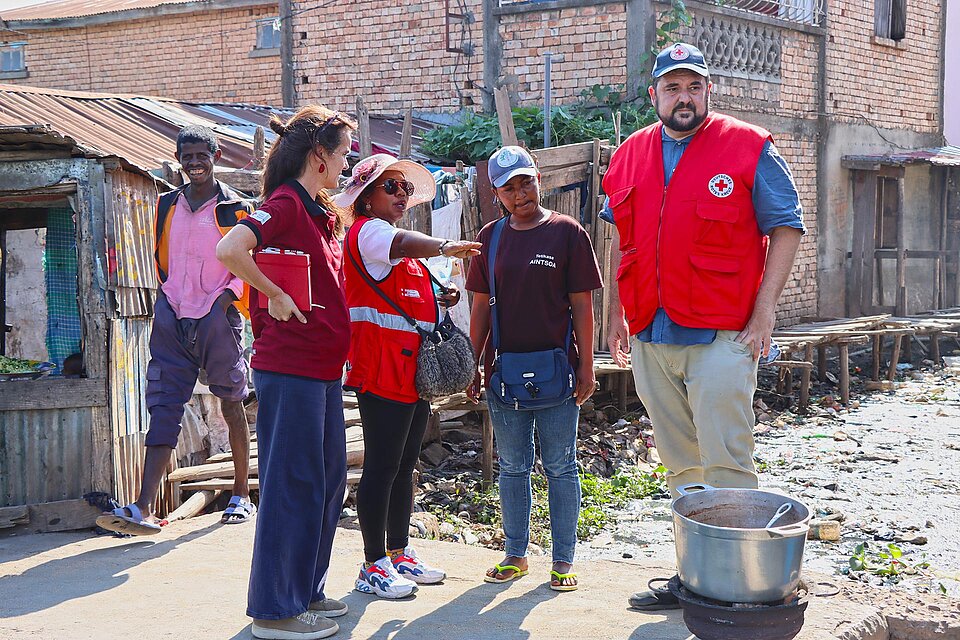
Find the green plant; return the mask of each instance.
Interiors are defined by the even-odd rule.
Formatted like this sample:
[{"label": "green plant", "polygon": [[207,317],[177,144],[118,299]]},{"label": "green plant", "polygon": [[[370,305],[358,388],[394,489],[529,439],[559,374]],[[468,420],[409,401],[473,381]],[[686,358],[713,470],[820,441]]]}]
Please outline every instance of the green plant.
[{"label": "green plant", "polygon": [[889,543],[880,550],[873,551],[866,541],[857,545],[848,561],[849,567],[848,571],[854,573],[867,572],[885,578],[894,583],[898,582],[904,575],[913,575],[930,568],[930,564],[925,561],[911,564],[904,561],[902,549],[893,543]]}]

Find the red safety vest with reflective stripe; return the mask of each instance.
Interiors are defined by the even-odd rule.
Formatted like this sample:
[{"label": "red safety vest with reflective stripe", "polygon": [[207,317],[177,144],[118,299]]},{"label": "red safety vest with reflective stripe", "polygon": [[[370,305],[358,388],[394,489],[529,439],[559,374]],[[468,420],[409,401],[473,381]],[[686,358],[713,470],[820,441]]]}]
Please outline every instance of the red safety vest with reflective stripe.
[{"label": "red safety vest with reflective stripe", "polygon": [[663,307],[671,320],[685,327],[742,331],[751,315],[764,270],[767,240],[758,227],[752,201],[753,182],[764,143],[772,138],[767,131],[721,114],[710,114],[688,145],[666,188],[664,182],[661,122],[632,134],[614,153],[603,183],[620,237],[621,263],[616,277],[620,296],[631,335],[640,332],[651,323],[658,307]]},{"label": "red safety vest with reflective stripe", "polygon": [[[419,397],[415,387],[417,355],[421,339],[420,334],[366,282],[348,256],[344,261],[346,296],[351,322],[351,338],[345,387],[372,394],[391,400],[408,403],[417,401]],[[426,266],[414,259],[403,258],[378,285],[385,294],[427,331],[432,331],[438,318],[438,304]],[[360,269],[365,269],[359,252],[358,241],[360,230],[371,218],[360,217],[351,227],[346,236],[345,243]]]}]

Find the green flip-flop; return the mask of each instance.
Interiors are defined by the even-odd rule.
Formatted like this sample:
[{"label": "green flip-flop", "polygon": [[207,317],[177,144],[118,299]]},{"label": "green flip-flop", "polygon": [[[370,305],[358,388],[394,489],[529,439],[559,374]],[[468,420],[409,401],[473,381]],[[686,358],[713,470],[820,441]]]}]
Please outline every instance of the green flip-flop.
[{"label": "green flip-flop", "polygon": [[[566,592],[578,590],[578,584],[568,585],[563,585],[563,580],[571,578],[577,579],[577,575],[575,572],[565,573],[560,573],[555,570],[551,570],[550,574],[551,576],[551,580],[550,589],[555,591]],[[555,585],[553,584],[553,579],[554,579],[561,584]]]},{"label": "green flip-flop", "polygon": [[506,565],[494,564],[497,571],[495,575],[499,575],[505,571],[511,571],[515,572],[508,577],[500,579],[487,575],[484,576],[484,581],[488,583],[493,583],[497,584],[509,582],[524,576],[528,574],[528,570],[523,570],[514,565]]}]

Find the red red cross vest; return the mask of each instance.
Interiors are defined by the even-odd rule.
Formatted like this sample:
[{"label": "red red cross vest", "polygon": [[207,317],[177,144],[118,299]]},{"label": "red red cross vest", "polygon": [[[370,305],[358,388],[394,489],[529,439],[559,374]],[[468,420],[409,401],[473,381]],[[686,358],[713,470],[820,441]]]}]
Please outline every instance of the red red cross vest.
[{"label": "red red cross vest", "polygon": [[[345,387],[400,402],[409,403],[419,399],[415,386],[417,355],[421,339],[419,333],[367,283],[358,270],[365,269],[359,252],[358,241],[360,230],[371,218],[360,217],[350,228],[345,238],[346,248],[356,261],[356,266],[349,256],[344,261],[346,298],[351,320],[351,335]],[[403,258],[378,285],[385,294],[426,330],[432,331],[438,319],[438,305],[426,267],[415,259]]]},{"label": "red red cross vest", "polygon": [[613,155],[603,183],[620,237],[621,262],[616,278],[630,334],[638,333],[651,323],[658,307],[663,307],[672,321],[687,327],[742,331],[751,315],[764,270],[767,240],[758,227],[752,202],[752,190],[757,165],[765,142],[772,139],[767,131],[727,116],[711,113],[689,143],[666,188],[663,169],[662,123],[653,124],[631,135]]}]

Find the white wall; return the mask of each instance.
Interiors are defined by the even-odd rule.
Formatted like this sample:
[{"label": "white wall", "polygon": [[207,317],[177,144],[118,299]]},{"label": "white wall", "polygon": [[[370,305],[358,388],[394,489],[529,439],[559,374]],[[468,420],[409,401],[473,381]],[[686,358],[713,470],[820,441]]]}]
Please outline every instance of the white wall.
[{"label": "white wall", "polygon": [[944,123],[944,133],[948,144],[960,145],[960,0],[946,0],[946,19],[945,50]]}]

